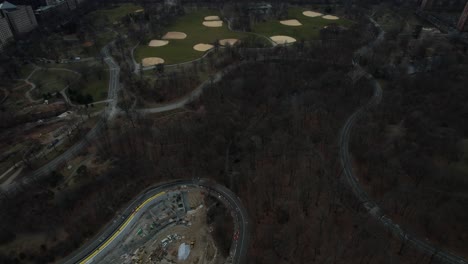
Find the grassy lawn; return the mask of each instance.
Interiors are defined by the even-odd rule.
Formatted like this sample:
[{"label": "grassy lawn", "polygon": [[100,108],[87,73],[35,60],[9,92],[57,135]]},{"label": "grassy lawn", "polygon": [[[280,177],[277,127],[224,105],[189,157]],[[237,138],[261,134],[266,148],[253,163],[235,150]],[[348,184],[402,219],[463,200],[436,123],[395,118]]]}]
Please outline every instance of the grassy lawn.
[{"label": "grassy lawn", "polygon": [[79,78],[79,75],[66,71],[46,69],[36,71],[30,80],[37,85],[37,90],[38,88],[39,93],[49,93],[57,92],[63,89]]},{"label": "grassy lawn", "polygon": [[[107,99],[107,95],[109,79],[109,73],[105,64],[101,64],[97,59],[96,61],[82,62],[66,64],[50,64],[50,68],[60,68],[72,70],[82,73],[82,78],[79,79],[72,83],[69,88],[74,90],[78,93],[85,95],[91,95],[94,102],[103,100]],[[50,70],[48,71],[57,72],[63,72],[70,73],[65,71]],[[75,102],[74,98],[70,98]],[[68,91],[69,96],[71,91]],[[88,78],[84,78],[85,75]]]},{"label": "grassy lawn", "polygon": [[96,22],[108,22],[113,23],[118,22],[124,17],[128,14],[132,13],[142,8],[141,6],[133,4],[134,3],[125,3],[115,7],[104,9],[97,10],[89,14],[90,17]]},{"label": "grassy lawn", "polygon": [[247,37],[250,34],[230,31],[225,23],[220,28],[210,28],[202,25],[205,16],[216,15],[221,16],[218,11],[203,9],[187,14],[180,18],[171,26],[167,28],[167,31],[177,31],[186,33],[188,35],[186,39],[182,40],[170,40],[170,44],[162,47],[148,47],[147,43],[143,43],[135,50],[135,58],[139,63],[143,58],[150,57],[159,57],[164,59],[166,64],[174,64],[188,61],[196,59],[202,56],[205,52],[194,51],[193,46],[200,43],[212,44],[221,39],[232,38],[242,39]]},{"label": "grassy lawn", "polygon": [[297,19],[304,25],[295,27],[291,26],[282,25],[278,20],[272,20],[260,23],[255,24],[252,29],[253,32],[264,35],[268,37],[279,35],[284,35],[292,37],[298,40],[312,40],[318,38],[320,29],[330,24],[336,24],[346,26],[350,26],[353,22],[347,19],[329,20],[324,19],[321,17],[307,17],[302,14],[303,11],[307,11],[308,9],[295,7],[297,8],[290,8],[288,11],[288,19]]},{"label": "grassy lawn", "polygon": [[95,102],[107,99],[108,83],[108,77],[106,76],[107,77],[100,80],[96,78],[93,78],[86,82],[86,86],[79,91],[83,94],[90,94],[93,98]]},{"label": "grassy lawn", "polygon": [[107,99],[108,86],[109,80],[109,73],[103,66],[97,65],[93,65],[95,66],[90,66],[89,71],[83,72],[83,76],[86,76],[86,78],[82,78],[77,82],[70,86],[68,90],[68,94],[71,100],[76,103],[81,104],[85,104],[99,101]]}]

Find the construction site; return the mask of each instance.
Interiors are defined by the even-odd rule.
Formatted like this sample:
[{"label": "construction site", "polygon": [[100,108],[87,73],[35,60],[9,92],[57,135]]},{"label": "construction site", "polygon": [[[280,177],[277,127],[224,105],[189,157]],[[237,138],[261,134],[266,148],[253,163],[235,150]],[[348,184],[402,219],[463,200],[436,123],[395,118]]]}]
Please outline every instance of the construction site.
[{"label": "construction site", "polygon": [[141,216],[132,226],[128,228],[129,231],[120,241],[99,263],[161,263],[165,264],[174,263],[212,264],[225,262],[225,258],[220,253],[212,236],[213,227],[207,224],[207,214],[209,209],[205,206],[205,191],[193,188],[184,188],[168,193],[163,198],[148,209]]}]

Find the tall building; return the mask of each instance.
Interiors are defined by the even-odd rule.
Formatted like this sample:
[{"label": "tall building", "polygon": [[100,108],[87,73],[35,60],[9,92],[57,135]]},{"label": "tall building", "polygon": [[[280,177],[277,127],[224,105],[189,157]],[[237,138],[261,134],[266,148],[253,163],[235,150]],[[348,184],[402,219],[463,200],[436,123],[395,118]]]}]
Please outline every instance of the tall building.
[{"label": "tall building", "polygon": [[0,52],[2,51],[4,46],[13,39],[13,33],[10,28],[10,26],[8,20],[6,16],[5,17],[1,11],[0,13]]},{"label": "tall building", "polygon": [[37,27],[37,22],[33,11],[31,6],[16,6],[12,4],[7,1],[0,4],[0,12],[2,16],[7,19],[10,29],[14,35],[18,36],[22,35],[31,31]]},{"label": "tall building", "polygon": [[6,10],[1,10],[8,19],[10,26],[12,30],[15,35],[22,35],[31,31],[38,26],[34,13],[31,6],[18,6],[14,9]]}]

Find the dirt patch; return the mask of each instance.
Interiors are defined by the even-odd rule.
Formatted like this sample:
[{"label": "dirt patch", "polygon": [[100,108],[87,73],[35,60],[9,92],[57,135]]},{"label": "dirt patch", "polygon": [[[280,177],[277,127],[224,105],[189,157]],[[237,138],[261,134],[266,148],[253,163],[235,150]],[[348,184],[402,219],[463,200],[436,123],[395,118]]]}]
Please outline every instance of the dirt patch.
[{"label": "dirt patch", "polygon": [[144,11],[144,9],[139,9],[134,12],[136,13],[140,13]]},{"label": "dirt patch", "polygon": [[292,19],[288,20],[283,20],[279,22],[282,24],[288,26],[302,26],[302,23],[296,19]]},{"label": "dirt patch", "polygon": [[204,52],[209,50],[213,48],[214,46],[210,44],[206,44],[200,43],[201,44],[196,44],[193,48],[194,50]]},{"label": "dirt patch", "polygon": [[304,16],[311,17],[319,17],[323,15],[322,13],[311,11],[304,11],[303,14]]},{"label": "dirt patch", "polygon": [[323,18],[329,20],[338,20],[339,18],[339,17],[331,15],[326,15],[321,18]]},{"label": "dirt patch", "polygon": [[186,34],[182,32],[168,32],[161,38],[164,40],[178,40],[187,38],[187,34]]},{"label": "dirt patch", "polygon": [[165,40],[151,40],[149,44],[147,45],[150,47],[159,47],[164,46],[169,44],[169,41]]},{"label": "dirt patch", "polygon": [[150,58],[145,58],[142,60],[142,64],[144,67],[157,65],[158,64],[163,64],[165,62],[164,59],[157,57],[148,57]]},{"label": "dirt patch", "polygon": [[223,21],[217,20],[219,21],[204,21],[203,24],[204,26],[209,27],[222,27],[223,25]]},{"label": "dirt patch", "polygon": [[219,44],[223,46],[230,45],[230,46],[234,46],[236,44],[240,42],[240,40],[238,39],[221,39],[223,40],[219,40]]},{"label": "dirt patch", "polygon": [[219,16],[207,16],[203,19],[206,21],[217,21],[221,20]]},{"label": "dirt patch", "polygon": [[82,46],[85,47],[90,47],[94,45],[94,42],[90,41],[87,41],[83,43]]},{"label": "dirt patch", "polygon": [[296,39],[288,36],[284,36],[280,35],[278,36],[274,36],[270,37],[272,41],[273,41],[277,44],[283,45],[281,44],[287,44],[296,42]]}]

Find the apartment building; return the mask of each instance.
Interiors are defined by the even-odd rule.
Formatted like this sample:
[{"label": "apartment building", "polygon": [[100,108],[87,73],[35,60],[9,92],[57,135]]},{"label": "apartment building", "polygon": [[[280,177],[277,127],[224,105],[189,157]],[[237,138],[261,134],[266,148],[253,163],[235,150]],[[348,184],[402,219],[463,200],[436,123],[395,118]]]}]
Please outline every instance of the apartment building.
[{"label": "apartment building", "polygon": [[31,6],[18,6],[16,10],[6,12],[6,16],[7,16],[10,23],[11,28],[15,35],[22,35],[31,31],[38,26],[34,13]]},{"label": "apartment building", "polygon": [[22,35],[31,31],[38,26],[34,13],[31,6],[16,6],[6,1],[0,4],[0,12],[3,18],[6,18],[10,28],[14,35],[18,36]]},{"label": "apartment building", "polygon": [[13,39],[13,32],[11,31],[9,23],[7,17],[5,16],[0,12],[0,52],[2,51],[4,46]]}]

